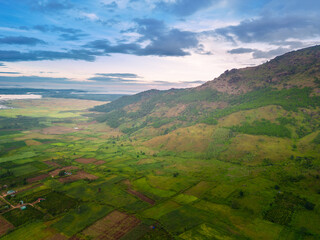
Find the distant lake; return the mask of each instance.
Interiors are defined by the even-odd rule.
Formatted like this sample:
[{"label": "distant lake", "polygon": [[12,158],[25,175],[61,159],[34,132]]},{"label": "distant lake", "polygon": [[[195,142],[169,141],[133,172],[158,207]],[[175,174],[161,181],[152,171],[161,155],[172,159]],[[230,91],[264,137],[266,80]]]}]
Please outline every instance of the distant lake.
[{"label": "distant lake", "polygon": [[8,107],[4,105],[0,105],[0,109],[11,109],[11,107]]},{"label": "distant lake", "polygon": [[42,95],[30,94],[19,95],[17,94],[3,94],[1,95],[0,96],[0,100],[10,100],[27,99],[41,99],[42,97]]}]

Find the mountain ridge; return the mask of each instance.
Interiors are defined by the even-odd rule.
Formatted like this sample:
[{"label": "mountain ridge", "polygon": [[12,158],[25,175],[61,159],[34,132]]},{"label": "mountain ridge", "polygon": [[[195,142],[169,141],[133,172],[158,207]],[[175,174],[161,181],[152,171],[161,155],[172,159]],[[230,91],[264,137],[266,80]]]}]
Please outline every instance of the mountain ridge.
[{"label": "mountain ridge", "polygon": [[118,127],[126,133],[132,133],[147,126],[159,128],[164,125],[171,125],[166,132],[169,132],[179,127],[203,123],[211,125],[217,124],[218,120],[223,117],[238,111],[252,109],[270,105],[277,105],[287,110],[292,110],[296,111],[300,108],[307,107],[315,107],[320,105],[320,91],[319,87],[320,71],[320,45],[300,50],[285,54],[258,66],[239,69],[228,70],[219,77],[200,86],[194,88],[178,89],[172,89],[163,91],[155,90],[150,90],[130,96],[126,96],[105,105],[96,106],[93,110],[103,113],[98,118],[99,121],[106,122],[112,127]]}]

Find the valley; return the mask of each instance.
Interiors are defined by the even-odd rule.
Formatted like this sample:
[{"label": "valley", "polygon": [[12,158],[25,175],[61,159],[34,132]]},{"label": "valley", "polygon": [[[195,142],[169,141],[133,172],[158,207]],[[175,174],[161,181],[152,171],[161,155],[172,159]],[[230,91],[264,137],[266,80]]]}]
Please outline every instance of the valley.
[{"label": "valley", "polygon": [[228,71],[218,78],[199,87],[186,89],[173,89],[165,91],[152,90],[129,96],[122,97],[109,103],[100,101],[66,98],[51,98],[15,100],[8,102],[9,109],[0,109],[0,183],[1,191],[0,207],[1,239],[124,239],[273,239],[320,239],[320,84],[320,48],[317,46],[284,55],[257,67]]}]

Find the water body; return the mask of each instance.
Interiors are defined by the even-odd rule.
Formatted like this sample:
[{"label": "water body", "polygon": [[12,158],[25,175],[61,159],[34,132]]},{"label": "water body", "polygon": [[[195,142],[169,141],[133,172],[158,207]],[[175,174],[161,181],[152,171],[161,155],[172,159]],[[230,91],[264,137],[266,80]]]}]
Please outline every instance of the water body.
[{"label": "water body", "polygon": [[4,105],[0,105],[0,109],[13,109],[10,107],[8,107]]},{"label": "water body", "polygon": [[28,99],[41,99],[42,97],[42,95],[30,94],[25,94],[21,95],[17,94],[0,94],[0,100],[11,100]]},{"label": "water body", "polygon": [[30,94],[25,94],[21,95],[17,94],[0,94],[0,109],[12,109],[12,107],[9,107],[5,105],[3,105],[7,102],[5,101],[14,100],[33,99],[41,99],[42,97],[42,95]]}]

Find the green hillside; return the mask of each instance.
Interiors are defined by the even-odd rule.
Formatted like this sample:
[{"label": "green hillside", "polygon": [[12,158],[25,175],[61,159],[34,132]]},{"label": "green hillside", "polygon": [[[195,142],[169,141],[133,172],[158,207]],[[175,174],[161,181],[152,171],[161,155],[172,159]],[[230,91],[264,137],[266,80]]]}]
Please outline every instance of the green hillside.
[{"label": "green hillside", "polygon": [[[72,99],[46,98],[35,100],[14,100],[9,103],[13,108],[0,110],[0,227],[0,239],[55,239],[172,240],[214,239],[315,240],[320,239],[320,48],[318,46],[282,55],[260,66],[228,71],[216,79],[196,88],[163,91],[153,90],[120,98],[108,104],[101,105],[99,101]],[[18,191],[12,195],[7,195],[8,190]],[[21,210],[21,200],[27,209]]]},{"label": "green hillside", "polygon": [[[317,109],[320,104],[320,45],[286,54],[259,66],[227,71],[218,78],[208,82],[197,88],[185,89],[173,89],[166,91],[151,90],[131,96],[126,96],[107,104],[95,107],[93,110],[106,113],[99,116],[98,121],[105,122],[110,126],[115,128],[119,127],[124,133],[133,134],[146,127],[161,129],[165,128],[165,131],[155,131],[159,134],[166,134],[178,128],[202,123],[216,125],[222,118],[234,113],[274,105],[288,112],[296,113],[303,109]],[[304,125],[294,124],[291,135],[295,137],[294,132],[298,132],[298,137],[303,137],[306,133],[316,129],[319,125],[315,117],[311,117],[312,122]]]}]

